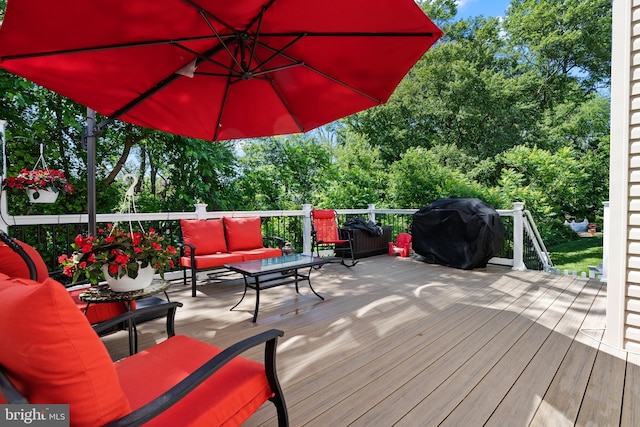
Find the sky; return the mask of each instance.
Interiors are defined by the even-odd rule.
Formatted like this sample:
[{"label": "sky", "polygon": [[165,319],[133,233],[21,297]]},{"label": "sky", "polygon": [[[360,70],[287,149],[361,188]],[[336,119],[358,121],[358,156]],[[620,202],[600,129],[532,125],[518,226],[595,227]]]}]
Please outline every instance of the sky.
[{"label": "sky", "polygon": [[510,4],[510,0],[458,0],[458,18],[465,18],[483,15],[486,17],[500,17],[505,15],[506,10]]}]

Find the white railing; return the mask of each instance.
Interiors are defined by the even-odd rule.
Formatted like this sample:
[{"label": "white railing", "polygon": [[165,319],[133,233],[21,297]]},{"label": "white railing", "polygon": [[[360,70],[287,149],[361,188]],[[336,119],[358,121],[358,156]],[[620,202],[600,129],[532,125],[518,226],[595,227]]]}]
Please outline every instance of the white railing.
[{"label": "white railing", "polygon": [[[128,214],[97,214],[97,223],[110,223],[134,221],[178,221],[182,219],[210,219],[226,217],[300,217],[302,221],[302,252],[310,255],[312,251],[311,232],[311,205],[305,203],[302,210],[242,211],[206,211],[207,204],[196,204],[193,212],[134,213]],[[502,217],[513,217],[513,236],[509,236],[508,240],[513,240],[513,258],[502,258],[494,257],[489,262],[493,264],[508,266],[515,270],[525,270],[524,254],[525,250],[525,237],[530,237],[538,257],[546,270],[552,265],[548,254],[531,216],[524,208],[524,203],[516,202],[512,210],[497,210]],[[88,214],[44,215],[12,216],[7,213],[6,198],[3,193],[0,209],[1,216],[0,229],[7,231],[10,226],[41,225],[88,224]],[[365,209],[337,209],[338,215],[360,215],[367,216],[369,220],[376,222],[377,215],[393,214],[400,215],[413,215],[418,209],[376,209],[375,204],[371,204]]]}]

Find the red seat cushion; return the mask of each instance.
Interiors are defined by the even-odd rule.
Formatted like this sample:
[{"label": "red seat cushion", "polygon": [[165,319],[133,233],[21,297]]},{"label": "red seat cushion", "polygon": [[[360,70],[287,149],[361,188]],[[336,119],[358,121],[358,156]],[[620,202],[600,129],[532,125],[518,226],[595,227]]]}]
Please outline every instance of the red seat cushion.
[{"label": "red seat cushion", "polygon": [[120,387],[119,380],[109,354],[83,314],[78,309],[63,286],[51,278],[40,284],[28,279],[0,279],[0,359],[0,363],[12,381],[31,403],[50,404],[70,404],[70,423],[75,426],[93,426],[102,425],[129,413],[130,406]]},{"label": "red seat cushion", "polygon": [[[29,271],[26,263],[19,254],[0,241],[0,272],[4,273],[11,277],[16,277],[28,279],[30,278]],[[33,261],[35,265],[37,273],[37,281],[42,282],[50,276],[46,264],[36,249],[29,245],[16,239],[15,240],[25,251]]]},{"label": "red seat cushion", "polygon": [[[247,419],[266,401],[273,396],[268,383],[263,364],[239,357],[236,357],[174,406],[144,426],[185,426],[185,413],[189,414],[189,426],[239,426]],[[163,393],[221,351],[219,348],[187,337],[178,335],[135,355],[115,363],[122,387],[134,410]]]},{"label": "red seat cushion", "polygon": [[334,210],[328,209],[324,209],[320,210],[312,210],[313,226],[315,233],[317,243],[332,244],[346,243],[349,240],[340,239]]},{"label": "red seat cushion", "polygon": [[263,246],[261,225],[261,221],[260,217],[244,218],[239,218],[223,217],[228,250],[231,252],[242,250],[248,250],[262,248]]},{"label": "red seat cushion", "polygon": [[[240,262],[244,260],[241,254],[231,253],[218,253],[216,254],[204,255],[200,256],[196,255],[196,259],[197,269],[202,269],[220,267],[226,264],[231,263]],[[179,259],[180,265],[184,267],[191,267],[191,261],[189,257],[184,256]]]},{"label": "red seat cushion", "polygon": [[[183,242],[196,246],[196,255],[214,254],[220,252],[228,252],[227,247],[222,220],[189,220],[181,219],[180,223]],[[190,254],[190,248],[186,247],[185,252],[186,256]]]},{"label": "red seat cushion", "polygon": [[256,249],[250,250],[235,251],[234,254],[241,255],[244,261],[254,260],[274,257],[278,257],[282,255],[281,249],[277,248],[260,248]]}]

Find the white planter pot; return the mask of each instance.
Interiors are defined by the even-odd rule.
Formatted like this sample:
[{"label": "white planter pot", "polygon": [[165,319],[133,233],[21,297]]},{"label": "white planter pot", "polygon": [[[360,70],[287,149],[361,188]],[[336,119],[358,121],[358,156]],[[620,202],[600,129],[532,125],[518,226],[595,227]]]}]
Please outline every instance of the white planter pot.
[{"label": "white planter pot", "polygon": [[31,189],[27,189],[27,194],[31,203],[53,203],[56,201],[60,191],[55,191],[48,189],[40,189],[36,192],[35,190]]},{"label": "white planter pot", "polygon": [[111,277],[108,272],[108,265],[102,266],[104,275],[108,285],[114,292],[126,292],[144,289],[150,285],[156,271],[151,265],[139,269],[138,275],[135,279],[125,276],[118,278]]}]

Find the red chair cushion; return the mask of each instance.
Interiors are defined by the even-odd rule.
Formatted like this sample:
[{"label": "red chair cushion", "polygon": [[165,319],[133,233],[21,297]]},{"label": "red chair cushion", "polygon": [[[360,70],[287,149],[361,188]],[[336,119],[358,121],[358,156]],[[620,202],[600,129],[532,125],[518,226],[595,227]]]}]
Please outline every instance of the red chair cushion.
[{"label": "red chair cushion", "polygon": [[42,284],[24,279],[6,279],[0,280],[0,362],[10,379],[31,403],[50,404],[69,404],[71,424],[75,426],[95,426],[105,424],[130,412],[130,406],[120,386],[116,372],[108,352],[84,316],[75,305],[64,287],[53,279],[46,279]]},{"label": "red chair cushion", "polygon": [[[178,403],[144,426],[176,426],[185,425],[185,413],[189,414],[189,426],[238,426],[251,416],[263,403],[273,396],[268,383],[263,364],[240,357],[236,357]],[[124,391],[134,410],[163,393],[221,351],[219,348],[184,336],[177,335],[159,344],[120,361],[115,364]]]},{"label": "red chair cushion", "polygon": [[261,223],[260,217],[246,218],[239,218],[223,217],[224,223],[228,250],[231,252],[235,251],[257,249],[263,247]]},{"label": "red chair cushion", "polygon": [[[0,241],[0,272],[4,273],[11,277],[17,277],[26,279],[30,279],[29,271],[27,265],[17,252],[13,251],[10,247]],[[14,240],[21,246],[34,262],[37,273],[37,281],[41,282],[49,277],[48,269],[43,259],[36,249],[29,245],[16,239]]]},{"label": "red chair cushion", "polygon": [[312,210],[313,227],[316,233],[316,240],[318,243],[331,244],[335,244],[348,242],[348,240],[341,239],[338,232],[337,221],[335,215],[335,211],[330,209],[323,210]]},{"label": "red chair cushion", "polygon": [[[196,246],[196,255],[214,254],[220,252],[228,252],[227,247],[222,220],[187,220],[181,219],[180,222],[183,242]],[[190,256],[190,249],[186,246],[185,254]]]},{"label": "red chair cushion", "polygon": [[234,254],[242,255],[243,261],[255,260],[274,257],[278,257],[282,255],[282,250],[278,248],[258,248],[258,249],[235,251]]},{"label": "red chair cushion", "polygon": [[[244,261],[242,255],[234,253],[216,253],[218,254],[201,255],[203,256],[196,255],[196,259],[197,269],[202,269],[220,267],[226,264]],[[184,256],[179,259],[180,265],[184,267],[191,267],[191,261],[189,257]]]}]

